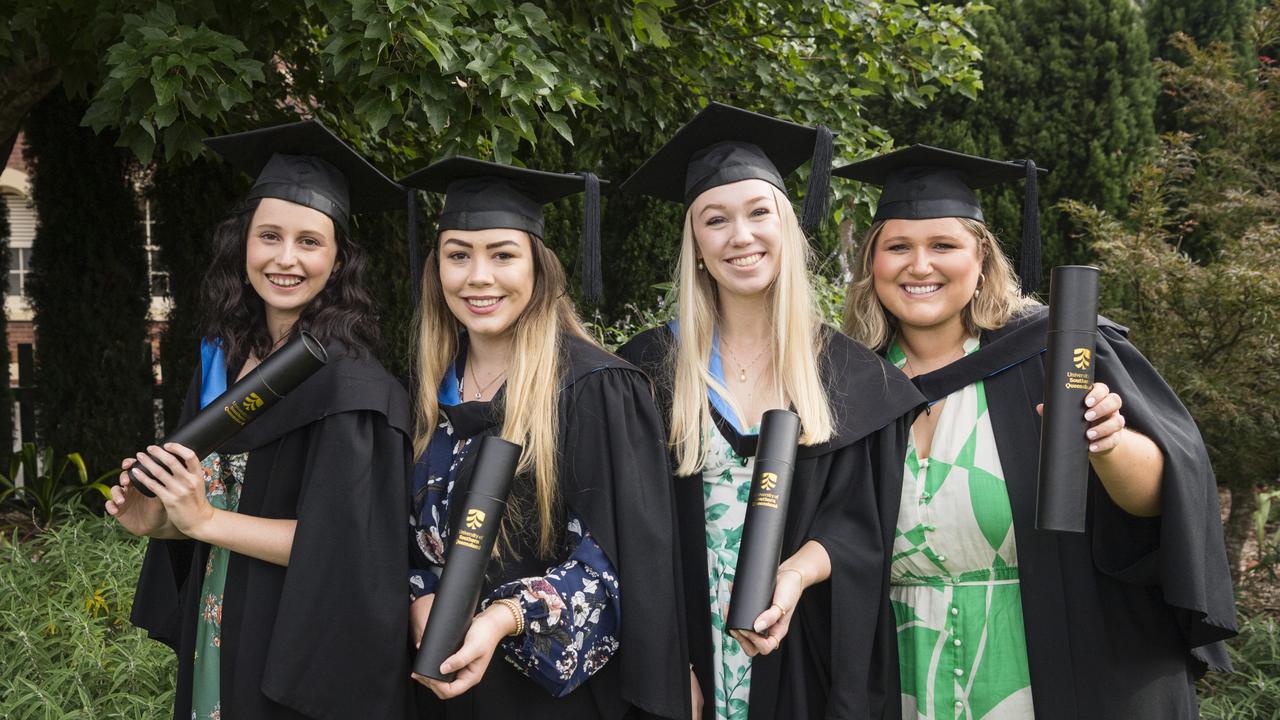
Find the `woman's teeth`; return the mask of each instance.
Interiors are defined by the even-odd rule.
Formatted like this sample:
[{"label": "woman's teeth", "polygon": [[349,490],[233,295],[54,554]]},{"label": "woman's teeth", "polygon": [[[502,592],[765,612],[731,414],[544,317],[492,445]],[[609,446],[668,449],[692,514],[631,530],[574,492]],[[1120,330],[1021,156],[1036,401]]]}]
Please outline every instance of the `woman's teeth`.
[{"label": "woman's teeth", "polygon": [[931,285],[909,286],[903,286],[907,293],[918,295],[927,294],[937,290],[942,286],[939,284],[933,284]]},{"label": "woman's teeth", "polygon": [[301,278],[294,276],[268,276],[269,281],[274,285],[282,287],[292,287],[300,284],[304,281]]},{"label": "woman's teeth", "polygon": [[728,260],[729,263],[739,267],[749,267],[759,262],[764,257],[764,253],[758,253],[756,254],[739,257]]},{"label": "woman's teeth", "polygon": [[481,308],[490,307],[497,303],[502,298],[474,298],[476,299],[468,298],[467,303],[473,307]]}]

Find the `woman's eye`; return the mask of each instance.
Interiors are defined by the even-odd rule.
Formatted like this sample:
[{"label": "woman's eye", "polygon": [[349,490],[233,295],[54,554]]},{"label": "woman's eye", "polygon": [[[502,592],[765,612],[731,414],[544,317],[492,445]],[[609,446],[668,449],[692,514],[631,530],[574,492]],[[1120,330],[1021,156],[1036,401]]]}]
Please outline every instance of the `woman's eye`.
[{"label": "woman's eye", "polygon": [[723,224],[727,221],[723,216],[714,216],[706,220],[706,226],[715,226]]},{"label": "woman's eye", "polygon": [[948,250],[953,249],[956,247],[954,244],[946,242],[941,242],[933,244],[935,249],[944,250]]},{"label": "woman's eye", "polygon": [[321,244],[319,240],[312,237],[307,237],[305,236],[299,239],[300,244],[313,247],[318,246]]},{"label": "woman's eye", "polygon": [[768,208],[762,207],[761,208],[757,208],[751,212],[751,217],[756,217],[765,216],[770,214],[770,210]]},{"label": "woman's eye", "polygon": [[460,261],[465,260],[467,256],[464,252],[460,251],[455,251],[450,253],[446,256],[449,260],[454,261]]},{"label": "woman's eye", "polygon": [[264,232],[259,235],[261,240],[269,242],[273,242],[279,239],[278,235],[274,233],[270,232]]},{"label": "woman's eye", "polygon": [[514,254],[507,252],[499,252],[494,255],[494,259],[501,261],[507,261],[515,258]]},{"label": "woman's eye", "polygon": [[903,243],[894,243],[886,247],[885,250],[889,252],[902,252],[907,250],[908,246]]}]

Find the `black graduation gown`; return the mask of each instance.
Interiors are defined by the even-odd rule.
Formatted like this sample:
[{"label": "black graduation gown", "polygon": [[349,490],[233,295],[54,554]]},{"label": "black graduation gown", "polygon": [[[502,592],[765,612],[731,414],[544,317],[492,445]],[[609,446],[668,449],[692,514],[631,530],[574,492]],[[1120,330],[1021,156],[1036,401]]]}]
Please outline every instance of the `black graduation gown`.
[{"label": "black graduation gown", "polygon": [[[883,525],[887,501],[878,487],[883,475],[895,476],[900,487],[910,416],[923,400],[907,378],[893,366],[842,334],[826,330],[819,368],[835,414],[836,436],[822,445],[799,447],[784,537],[783,558],[790,556],[810,539],[820,541],[833,563],[831,579],[807,589],[794,611],[789,632],[778,651],[753,659],[749,705],[752,720],[807,718],[865,718],[880,715],[890,688],[871,673],[883,665],[879,655],[887,640],[876,635],[893,630],[885,557],[892,547],[893,524]],[[682,571],[691,662],[705,698],[714,693],[712,639],[702,477],[675,477]],[[665,325],[639,334],[618,352],[651,375],[665,416],[670,419],[674,335]],[[713,407],[710,411],[718,429],[739,455],[754,456],[756,436],[741,436]],[[703,717],[713,719],[712,702],[706,702]]]},{"label": "black graduation gown", "polygon": [[[419,717],[479,720],[517,717],[521,720],[651,718],[683,718],[690,704],[686,652],[682,623],[673,620],[680,612],[673,504],[661,423],[645,377],[633,367],[583,339],[566,335],[562,340],[562,387],[559,405],[559,484],[562,501],[579,516],[618,573],[621,614],[619,648],[600,671],[563,698],[554,698],[495,653],[481,682],[466,694],[442,703],[424,688],[419,690]],[[488,566],[482,597],[498,586],[523,577],[541,576],[564,558],[538,558],[534,485],[531,476],[519,475],[513,486],[513,505],[527,510],[520,524],[527,530],[514,538],[519,560],[499,545],[500,556]],[[458,439],[501,434],[500,406],[505,386],[491,402],[469,402],[445,409]],[[467,492],[477,453],[469,453],[455,472],[453,498]],[[459,513],[464,503],[451,503],[451,513]],[[451,517],[450,527],[461,527],[460,518]]]},{"label": "black graduation gown", "polygon": [[[1086,532],[1078,534],[1035,530],[1040,419],[1034,408],[1043,398],[1047,311],[1038,307],[998,330],[982,333],[980,351],[915,381],[931,402],[982,378],[1013,514],[1031,680],[1036,720],[1179,720],[1199,717],[1193,682],[1207,670],[1230,670],[1223,640],[1236,634],[1232,586],[1226,556],[1215,480],[1200,433],[1189,413],[1148,361],[1126,340],[1126,329],[1100,317],[1096,354],[1096,378],[1122,397],[1127,426],[1151,438],[1165,454],[1160,518],[1134,518],[1113,503],[1095,474],[1090,471]],[[887,524],[896,521],[899,492],[882,518]]]},{"label": "black graduation gown", "polygon": [[[358,358],[341,346],[329,345],[329,363],[220,449],[225,454],[249,452],[238,512],[249,516],[298,519],[288,568],[233,553],[228,562],[221,630],[221,705],[224,717],[236,720],[307,718],[407,718],[410,703],[404,568],[407,562],[402,520],[408,515],[407,473],[411,463],[411,423],[406,391],[366,350]],[[148,546],[130,620],[175,650],[179,662],[174,720],[190,720],[193,661],[201,585],[210,545],[193,541],[151,540]],[[197,410],[201,379],[198,367],[184,406],[183,421]]]}]

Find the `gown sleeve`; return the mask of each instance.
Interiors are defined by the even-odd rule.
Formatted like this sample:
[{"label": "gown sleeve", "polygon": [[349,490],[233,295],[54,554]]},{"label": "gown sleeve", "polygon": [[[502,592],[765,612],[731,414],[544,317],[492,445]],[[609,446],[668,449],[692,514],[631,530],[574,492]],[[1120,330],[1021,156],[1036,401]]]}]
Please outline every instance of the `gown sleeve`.
[{"label": "gown sleeve", "polygon": [[408,514],[407,472],[411,462],[409,439],[378,412],[349,410],[313,422],[307,432],[302,487],[297,500],[297,522],[288,569],[270,642],[261,691],[274,700],[316,718],[400,717],[408,691],[409,653],[406,637],[408,606],[404,601],[405,570],[408,565],[403,520]]},{"label": "gown sleeve", "polygon": [[[1097,378],[1122,398],[1127,426],[1151,438],[1164,454],[1164,469],[1161,481],[1161,515],[1155,518],[1137,518],[1118,508],[1094,476],[1092,541],[1094,562],[1099,571],[1127,583],[1157,587],[1167,605],[1172,607],[1189,646],[1199,648],[1235,635],[1236,627],[1232,582],[1228,566],[1215,479],[1204,442],[1191,415],[1156,370],[1126,338],[1123,329],[1103,323],[1099,329],[1097,348]],[[1212,667],[1227,664],[1220,647],[1204,649],[1215,657],[1200,657]]]},{"label": "gown sleeve", "polygon": [[498,599],[510,597],[518,600],[524,612],[526,627],[523,635],[504,639],[500,645],[510,663],[556,698],[572,691],[605,665],[619,645],[620,605],[617,573],[603,551],[579,519],[571,513],[566,532],[570,553],[567,560],[549,570],[545,576],[518,579],[494,589],[484,603],[486,607]]}]

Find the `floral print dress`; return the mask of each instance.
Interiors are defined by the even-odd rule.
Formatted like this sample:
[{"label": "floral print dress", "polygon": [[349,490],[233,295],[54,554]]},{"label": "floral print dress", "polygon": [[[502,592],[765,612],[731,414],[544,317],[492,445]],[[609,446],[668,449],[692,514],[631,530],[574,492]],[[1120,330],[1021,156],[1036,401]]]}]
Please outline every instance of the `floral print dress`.
[{"label": "floral print dress", "polygon": [[[220,695],[220,655],[224,589],[230,551],[219,546],[211,546],[202,583],[193,668],[192,720],[221,720]],[[215,452],[202,461],[207,499],[214,508],[231,512],[237,511],[243,485],[242,481],[248,461],[248,453],[222,456]]]},{"label": "floral print dress", "polygon": [[[498,647],[507,662],[555,697],[564,697],[602,668],[619,647],[620,613],[619,585],[616,571],[581,519],[570,511],[566,528],[564,554],[568,558],[542,576],[517,579],[499,586],[485,597],[482,608],[501,598],[516,598],[523,610],[527,626],[522,636],[504,638]],[[449,508],[455,473],[476,439],[455,440],[452,426],[446,418],[441,421],[427,449],[415,464],[411,525],[411,566],[409,584],[411,600],[433,593],[445,563],[445,549],[450,538]]]},{"label": "floral print dress", "polygon": [[[929,458],[917,455],[914,433],[910,436],[892,558],[890,599],[896,620],[904,719],[1030,720],[1034,717],[1011,507],[987,407],[984,385],[980,380],[947,396],[935,429]],[[887,358],[901,368],[907,359],[895,342]],[[978,338],[971,338],[963,345],[967,354],[978,350]]]}]

